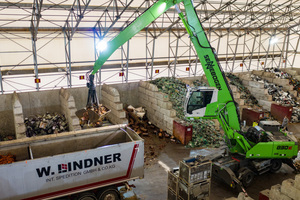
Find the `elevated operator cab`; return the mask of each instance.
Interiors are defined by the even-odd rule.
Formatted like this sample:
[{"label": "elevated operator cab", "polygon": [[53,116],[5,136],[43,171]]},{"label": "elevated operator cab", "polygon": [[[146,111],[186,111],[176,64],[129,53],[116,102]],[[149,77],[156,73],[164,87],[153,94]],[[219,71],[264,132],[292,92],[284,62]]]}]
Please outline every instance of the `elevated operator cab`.
[{"label": "elevated operator cab", "polygon": [[213,87],[199,87],[193,88],[187,87],[188,91],[185,99],[184,106],[184,113],[186,117],[204,117],[206,112],[207,106],[207,105],[218,101],[218,89],[217,89]]}]

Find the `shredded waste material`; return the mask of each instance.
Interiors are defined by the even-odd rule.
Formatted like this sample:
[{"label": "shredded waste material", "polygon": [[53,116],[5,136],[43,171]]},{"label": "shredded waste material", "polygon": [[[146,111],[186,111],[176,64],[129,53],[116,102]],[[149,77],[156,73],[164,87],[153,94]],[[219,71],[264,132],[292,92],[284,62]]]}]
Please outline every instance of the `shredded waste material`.
[{"label": "shredded waste material", "polygon": [[100,127],[103,125],[103,121],[104,121],[107,115],[110,111],[109,109],[104,106],[104,105],[101,104],[97,106],[95,105],[92,107],[85,109],[80,110],[75,113],[76,115],[79,119],[80,125],[82,128],[93,127]]},{"label": "shredded waste material", "polygon": [[129,121],[129,127],[133,129],[137,134],[144,138],[144,159],[145,167],[147,167],[157,162],[157,158],[161,150],[165,147],[167,143],[172,142],[176,143],[177,142],[174,137],[170,135],[165,131],[157,127],[151,123],[147,117],[146,112],[146,110],[142,107],[135,108],[131,105],[127,107],[126,111],[127,117]]},{"label": "shredded waste material", "polygon": [[0,165],[3,164],[7,164],[15,162],[16,158],[16,156],[9,153],[6,155],[0,155]]},{"label": "shredded waste material", "polygon": [[266,72],[270,72],[274,74],[275,74],[276,77],[283,79],[289,79],[289,84],[292,85],[293,85],[293,90],[296,90],[299,95],[300,91],[300,80],[296,80],[298,79],[292,77],[292,75],[286,72],[279,70],[281,69],[273,68],[265,68],[264,71]]},{"label": "shredded waste material", "polygon": [[26,127],[26,136],[29,137],[40,135],[55,134],[63,132],[68,131],[68,124],[66,119],[64,115],[57,113],[52,113],[52,114],[47,112],[46,114],[42,115],[30,116],[32,117],[25,118],[24,122]]},{"label": "shredded waste material", "polygon": [[[220,147],[220,141],[224,141],[223,140],[222,134],[217,130],[213,121],[209,120],[202,119],[198,120],[193,120],[185,119],[183,109],[183,105],[187,90],[186,89],[186,84],[180,80],[175,78],[166,77],[162,77],[154,80],[150,82],[158,87],[159,91],[168,94],[171,101],[173,105],[173,107],[176,111],[176,116],[181,119],[187,122],[193,126],[193,135],[192,140],[188,143],[187,147]],[[193,84],[195,87],[200,86],[204,86],[203,82],[198,81],[194,81]]]},{"label": "shredded waste material", "polygon": [[[300,105],[296,98],[288,91],[284,91],[282,86],[277,85],[272,83],[270,83],[266,80],[263,79],[263,78],[256,75],[251,75],[252,80],[259,82],[264,83],[265,90],[266,89],[268,89],[268,94],[272,96],[272,100],[282,105],[293,106],[293,111],[291,119],[292,124],[293,123],[298,123],[300,120]],[[273,73],[278,78],[285,79],[289,79],[289,84],[294,86],[293,89],[297,91],[298,95],[300,91],[300,81],[294,78],[288,73],[282,71],[276,68],[267,68],[263,71]]]}]

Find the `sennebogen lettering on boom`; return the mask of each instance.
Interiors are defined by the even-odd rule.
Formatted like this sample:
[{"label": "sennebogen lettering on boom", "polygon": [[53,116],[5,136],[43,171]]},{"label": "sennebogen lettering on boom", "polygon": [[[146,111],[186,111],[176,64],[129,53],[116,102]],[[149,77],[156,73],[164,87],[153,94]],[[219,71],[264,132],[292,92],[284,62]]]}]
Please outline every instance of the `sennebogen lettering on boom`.
[{"label": "sennebogen lettering on boom", "polygon": [[204,56],[206,63],[205,65],[206,67],[210,72],[214,81],[215,85],[218,90],[222,90],[221,85],[219,81],[216,73],[214,68],[214,64],[213,61],[211,61],[208,55],[206,55]]}]

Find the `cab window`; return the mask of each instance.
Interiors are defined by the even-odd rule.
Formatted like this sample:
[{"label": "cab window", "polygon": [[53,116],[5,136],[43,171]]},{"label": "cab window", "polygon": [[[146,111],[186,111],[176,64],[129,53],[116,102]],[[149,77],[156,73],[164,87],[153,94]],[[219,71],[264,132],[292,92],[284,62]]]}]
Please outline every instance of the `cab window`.
[{"label": "cab window", "polygon": [[189,100],[187,107],[187,111],[190,115],[195,110],[206,107],[211,101],[213,93],[213,91],[194,91],[190,97]]}]

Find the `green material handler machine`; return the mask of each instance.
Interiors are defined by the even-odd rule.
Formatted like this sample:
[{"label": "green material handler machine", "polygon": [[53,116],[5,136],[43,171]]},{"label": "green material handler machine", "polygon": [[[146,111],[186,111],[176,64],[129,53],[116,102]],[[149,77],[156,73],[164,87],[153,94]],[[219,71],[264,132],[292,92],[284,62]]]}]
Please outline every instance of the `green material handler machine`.
[{"label": "green material handler machine", "polygon": [[[282,163],[286,163],[291,167],[295,169],[292,159],[296,157],[298,152],[297,140],[292,135],[283,133],[279,130],[276,132],[268,132],[259,127],[252,127],[246,132],[242,132],[238,108],[226,79],[217,58],[215,51],[210,45],[196,12],[192,0],[160,0],[155,3],[129,25],[114,38],[107,43],[107,49],[103,51],[95,63],[88,80],[93,83],[94,75],[103,65],[110,56],[122,45],[147,26],[174,5],[180,17],[194,46],[210,86],[206,87],[188,88],[184,106],[185,116],[191,119],[218,119],[224,131],[224,138],[227,145],[227,151],[214,156],[213,160],[213,175],[220,178],[233,187],[239,186],[242,190],[244,186],[249,186],[253,179],[254,175],[259,175],[269,171],[275,172],[281,168]],[[184,7],[184,15],[179,8],[179,4]],[[94,90],[94,84],[88,84],[90,90]],[[96,92],[91,91],[88,95],[96,95]],[[97,99],[93,96],[89,96],[89,99]]]}]

